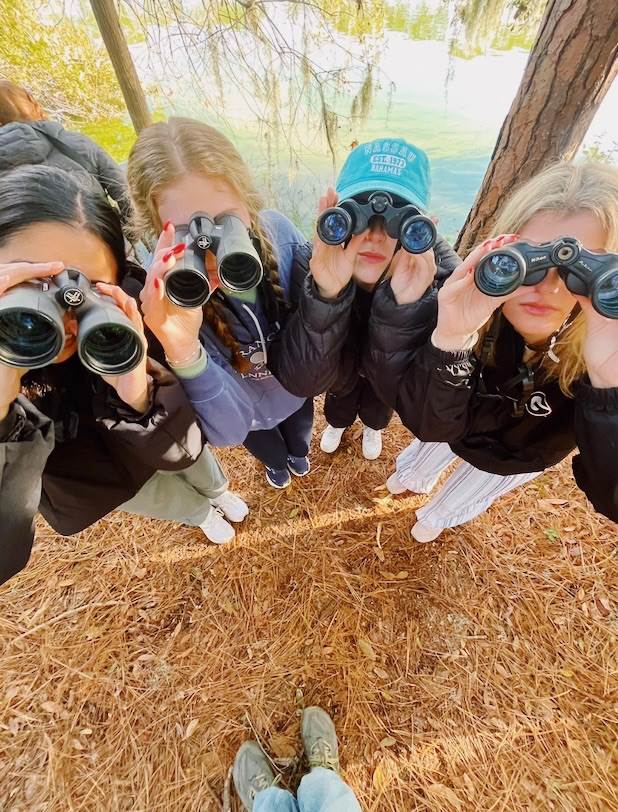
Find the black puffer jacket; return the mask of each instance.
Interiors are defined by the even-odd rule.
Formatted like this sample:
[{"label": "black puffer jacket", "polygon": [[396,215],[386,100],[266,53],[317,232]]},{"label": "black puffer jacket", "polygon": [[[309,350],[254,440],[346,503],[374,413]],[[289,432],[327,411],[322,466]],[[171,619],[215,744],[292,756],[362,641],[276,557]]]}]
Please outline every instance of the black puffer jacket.
[{"label": "black puffer jacket", "polygon": [[43,164],[56,167],[89,178],[107,193],[109,197],[117,203],[124,223],[128,221],[130,209],[126,180],[123,170],[110,158],[104,150],[87,137],[81,134],[66,131],[60,124],[52,121],[38,121],[36,122],[13,122],[0,127],[0,172],[9,170],[22,165],[35,164]]},{"label": "black puffer jacket", "polygon": [[[368,292],[351,282],[336,299],[323,299],[318,292],[310,273],[311,244],[307,244],[296,250],[294,276],[304,276],[304,283],[301,288],[297,311],[289,318],[270,367],[286,389],[298,396],[311,397],[327,391],[337,395],[343,395],[351,391],[361,374],[371,377],[363,371],[363,352],[367,340],[369,316],[374,292]],[[423,299],[434,289],[435,293],[461,261],[447,241],[440,237],[433,250],[438,269],[433,286]]]},{"label": "black puffer jacket", "polygon": [[415,305],[396,305],[389,285],[384,285],[375,296],[370,324],[369,361],[371,383],[382,399],[397,411],[403,423],[422,441],[448,443],[457,455],[478,469],[503,476],[541,471],[558,463],[578,446],[580,454],[573,458],[573,472],[578,485],[599,512],[618,522],[618,388],[596,389],[585,379],[577,384],[574,398],[565,397],[555,379],[544,380],[541,374],[535,372],[530,394],[521,397],[521,414],[514,413],[513,400],[519,390],[510,388],[523,358],[524,341],[506,320],[502,319],[492,365],[483,365],[474,351],[446,352],[433,347],[430,338],[437,322],[437,296],[432,296]]},{"label": "black puffer jacket", "polygon": [[[197,460],[204,446],[204,439],[193,410],[178,379],[158,361],[164,354],[154,337],[149,343],[148,371],[152,379],[148,410],[143,414],[136,413],[120,399],[115,391],[99,377],[86,370],[75,355],[66,361],[25,375],[23,381],[29,396],[21,395],[13,402],[5,419],[0,422],[0,585],[26,566],[34,539],[34,519],[38,510],[58,533],[68,535],[81,531],[134,496],[146,481],[158,470],[179,471],[188,468]],[[124,278],[122,288],[136,298],[142,287],[136,268]]]}]

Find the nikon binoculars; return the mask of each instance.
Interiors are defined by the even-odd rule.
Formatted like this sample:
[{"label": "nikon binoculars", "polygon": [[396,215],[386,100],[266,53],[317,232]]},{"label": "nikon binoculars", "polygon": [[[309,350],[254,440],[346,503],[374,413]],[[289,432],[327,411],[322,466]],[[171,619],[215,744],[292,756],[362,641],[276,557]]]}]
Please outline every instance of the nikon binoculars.
[{"label": "nikon binoculars", "polygon": [[238,216],[228,214],[213,218],[206,213],[198,212],[191,217],[189,224],[176,227],[176,237],[186,243],[184,255],[176,260],[176,265],[164,278],[166,293],[170,300],[180,307],[193,308],[201,306],[208,300],[214,289],[210,282],[206,269],[205,256],[209,250],[215,254],[219,279],[225,287],[233,291],[242,292],[255,288],[261,281],[263,274],[262,264],[246,226]]},{"label": "nikon binoculars", "polygon": [[421,214],[417,208],[411,205],[395,206],[392,198],[387,192],[377,191],[371,194],[366,202],[360,202],[353,198],[346,199],[334,207],[326,209],[319,217],[317,223],[317,234],[322,241],[329,245],[339,245],[349,240],[351,236],[359,234],[369,228],[370,220],[377,215],[383,218],[386,232],[390,237],[399,241],[401,245],[408,253],[417,254],[423,253],[434,246],[437,236],[435,225],[429,218]]},{"label": "nikon binoculars", "polygon": [[77,347],[80,360],[90,371],[103,375],[122,375],[134,369],[143,358],[145,351],[144,339],[126,315],[115,303],[111,297],[100,294],[85,276],[75,269],[66,269],[53,278],[25,282],[10,289],[0,297],[0,362],[8,365],[32,369],[48,365],[59,355],[65,344],[64,312],[73,311],[78,321]]},{"label": "nikon binoculars", "polygon": [[562,237],[554,241],[537,245],[530,244],[524,241],[516,242],[491,251],[480,261],[475,271],[475,282],[478,289],[487,295],[499,297],[508,295],[522,285],[529,286],[539,284],[545,277],[550,268],[555,267],[567,288],[572,293],[589,297],[595,309],[603,316],[614,319],[618,319],[618,254],[601,254],[587,251],[575,237]]}]

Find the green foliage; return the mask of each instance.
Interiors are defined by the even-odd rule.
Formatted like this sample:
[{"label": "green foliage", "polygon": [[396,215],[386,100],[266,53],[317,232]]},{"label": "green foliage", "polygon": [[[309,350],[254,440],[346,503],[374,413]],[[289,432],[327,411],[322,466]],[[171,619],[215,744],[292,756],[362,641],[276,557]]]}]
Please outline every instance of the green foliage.
[{"label": "green foliage", "polygon": [[56,11],[51,11],[49,5],[32,0],[0,0],[0,75],[28,88],[48,112],[55,116],[104,116],[116,114],[124,109],[123,99],[110,62],[93,18],[84,16],[78,19],[65,15],[62,7],[55,6]]},{"label": "green foliage", "polygon": [[582,152],[583,157],[588,161],[607,164],[615,164],[618,160],[618,143],[614,142],[613,146],[608,148],[602,148],[597,142],[583,147]]},{"label": "green foliage", "polygon": [[517,47],[529,50],[533,43],[547,0],[454,0],[459,27],[451,43],[451,54],[463,58],[471,58],[486,52],[488,48],[507,50]]},{"label": "green foliage", "polygon": [[386,27],[390,30],[404,33],[412,39],[417,40],[442,40],[446,35],[448,28],[448,14],[449,4],[448,0],[442,0],[441,4],[437,9],[424,2],[412,9],[409,4],[399,0],[395,3],[387,3],[385,7]]}]

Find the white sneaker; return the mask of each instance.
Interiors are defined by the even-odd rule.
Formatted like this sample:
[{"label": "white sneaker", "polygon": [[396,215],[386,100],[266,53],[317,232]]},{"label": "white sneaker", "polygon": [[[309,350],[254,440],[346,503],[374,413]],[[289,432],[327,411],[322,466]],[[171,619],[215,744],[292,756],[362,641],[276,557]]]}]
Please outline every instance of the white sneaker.
[{"label": "white sneaker", "polygon": [[382,449],[382,434],[381,430],[374,430],[366,426],[363,427],[362,451],[364,458],[368,460],[375,460],[380,456]]},{"label": "white sneaker", "polygon": [[212,503],[221,509],[227,519],[233,522],[241,522],[246,518],[249,513],[249,507],[239,496],[228,490],[219,495],[218,497],[211,499]]},{"label": "white sneaker", "polygon": [[439,537],[443,531],[439,528],[435,528],[428,525],[425,525],[421,522],[417,521],[411,530],[411,536],[417,541],[423,543],[431,542]]},{"label": "white sneaker", "polygon": [[232,525],[228,523],[219,511],[213,507],[210,511],[206,519],[199,525],[202,531],[208,540],[216,544],[224,544],[230,542],[235,536],[235,531]]},{"label": "white sneaker", "polygon": [[386,487],[389,492],[394,495],[405,493],[408,489],[399,479],[396,471],[386,480]]},{"label": "white sneaker", "polygon": [[345,428],[337,428],[327,424],[327,427],[322,434],[320,442],[320,447],[322,451],[329,454],[335,452],[339,447]]}]

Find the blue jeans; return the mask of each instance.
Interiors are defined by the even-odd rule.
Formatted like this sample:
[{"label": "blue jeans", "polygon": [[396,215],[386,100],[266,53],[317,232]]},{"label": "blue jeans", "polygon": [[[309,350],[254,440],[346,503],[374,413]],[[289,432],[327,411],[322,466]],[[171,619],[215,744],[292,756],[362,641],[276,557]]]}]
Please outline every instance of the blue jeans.
[{"label": "blue jeans", "polygon": [[253,812],[361,812],[361,807],[352,791],[334,771],[320,767],[316,767],[303,777],[297,792],[297,800],[289,791],[274,787],[260,792],[256,795]]}]

